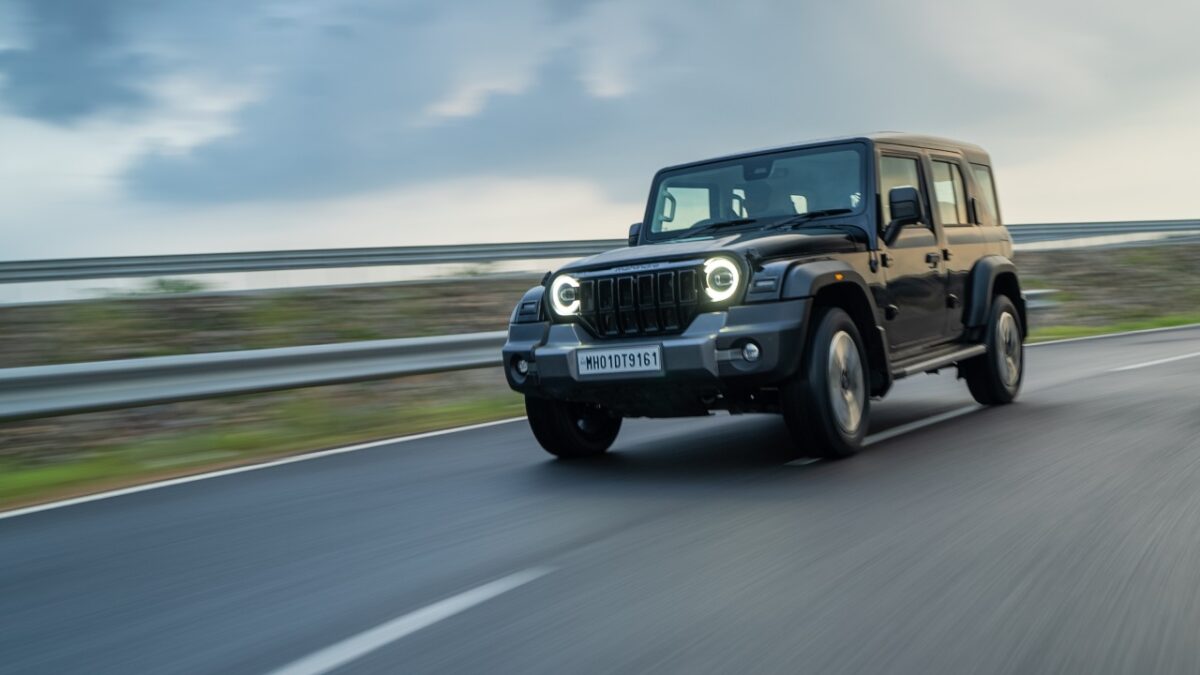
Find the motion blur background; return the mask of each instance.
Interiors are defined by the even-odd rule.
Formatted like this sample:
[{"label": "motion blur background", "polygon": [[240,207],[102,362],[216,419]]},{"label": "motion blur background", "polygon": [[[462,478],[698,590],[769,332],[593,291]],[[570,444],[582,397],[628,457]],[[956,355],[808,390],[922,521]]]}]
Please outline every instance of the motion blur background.
[{"label": "motion blur background", "polygon": [[[617,238],[641,215],[646,184],[659,166],[756,147],[882,128],[924,132],[978,142],[993,154],[1005,220],[1010,223],[1195,218],[1195,158],[1200,150],[1200,65],[1194,33],[1200,14],[1197,3],[736,2],[393,2],[381,0],[155,2],[143,0],[0,0],[0,260],[315,248]],[[11,367],[498,330],[517,295],[554,261],[500,265],[474,264],[0,285],[0,367]],[[521,403],[487,370],[0,424],[0,502],[16,503],[339,443],[517,414]],[[1022,254],[1026,287],[1056,290],[1038,316],[1035,335],[1042,338],[1194,321],[1197,250],[1183,245]],[[1118,267],[1131,275],[1120,288],[1102,282]]]},{"label": "motion blur background", "polygon": [[[1200,54],[1196,0],[825,1],[543,0],[0,0],[0,673],[606,672],[1199,673],[1200,571],[1200,403],[1200,272]],[[181,254],[452,245],[624,238],[658,167],[730,152],[879,129],[925,133],[978,143],[992,154],[1003,218],[1013,229],[1034,342],[1143,329],[1171,329],[1029,348],[1021,400],[981,410],[952,372],[906,379],[872,408],[867,450],[849,462],[792,462],[777,451],[790,441],[775,416],[626,422],[612,454],[591,463],[552,462],[536,445],[496,363],[512,304],[559,260],[462,257],[433,264],[226,272],[63,276],[85,257]],[[264,460],[377,440],[375,445],[271,464]],[[144,490],[105,491],[186,476]],[[306,372],[328,378],[279,385]]]}]

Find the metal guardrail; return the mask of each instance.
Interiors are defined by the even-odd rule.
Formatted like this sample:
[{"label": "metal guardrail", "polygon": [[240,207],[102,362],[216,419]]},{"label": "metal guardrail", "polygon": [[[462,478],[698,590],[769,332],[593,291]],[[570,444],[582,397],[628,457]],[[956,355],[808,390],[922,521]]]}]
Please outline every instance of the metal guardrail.
[{"label": "metal guardrail", "polygon": [[[497,366],[501,365],[500,351],[507,334],[503,331],[457,335],[368,341],[286,348],[250,350],[0,369],[0,422],[269,391]],[[1031,312],[1055,305],[1047,298],[1055,290],[1036,290],[1025,293]]]},{"label": "metal guardrail", "polygon": [[0,420],[13,420],[225,396],[485,367],[499,365],[505,331],[457,335],[355,342],[350,343],[145,358],[71,364],[0,369]]},{"label": "metal guardrail", "polygon": [[1049,309],[1058,305],[1057,301],[1053,300],[1051,296],[1059,291],[1055,289],[1035,289],[1023,291],[1025,297],[1027,310],[1033,312]]},{"label": "metal guardrail", "polygon": [[[0,261],[0,283],[12,283],[252,272],[264,271],[466,263],[583,257],[626,245],[625,239],[569,241],[340,249],[248,252],[16,261]],[[1173,220],[1169,221],[1141,221],[1010,225],[1009,229],[1017,245],[1057,240],[1143,234],[1200,234],[1200,220]]]},{"label": "metal guardrail", "polygon": [[144,277],[287,270],[398,266],[457,263],[480,263],[515,260],[583,257],[624,245],[625,240],[582,240],[578,241],[509,243],[405,247],[247,252],[16,261],[0,261],[0,283],[59,281],[87,279]]},{"label": "metal guardrail", "polygon": [[1200,231],[1200,220],[1152,220],[1148,221],[1123,221],[1090,223],[1086,222],[1070,223],[1008,225],[1015,243],[1021,243],[1130,234],[1149,233],[1176,233],[1185,234]]}]

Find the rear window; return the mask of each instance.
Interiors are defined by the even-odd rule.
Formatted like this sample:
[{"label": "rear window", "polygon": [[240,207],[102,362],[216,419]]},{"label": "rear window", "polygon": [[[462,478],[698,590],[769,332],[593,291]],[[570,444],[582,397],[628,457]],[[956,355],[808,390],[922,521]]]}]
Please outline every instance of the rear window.
[{"label": "rear window", "polygon": [[985,219],[985,224],[996,225],[1000,222],[997,199],[991,169],[987,165],[971,164],[972,170],[975,181],[981,192],[980,203]]}]

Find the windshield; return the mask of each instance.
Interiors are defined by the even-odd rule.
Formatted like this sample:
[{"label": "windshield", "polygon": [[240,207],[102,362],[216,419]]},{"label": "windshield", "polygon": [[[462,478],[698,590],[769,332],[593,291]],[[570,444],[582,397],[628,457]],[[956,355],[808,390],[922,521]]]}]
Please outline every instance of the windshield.
[{"label": "windshield", "polygon": [[755,219],[749,225],[760,226],[771,221],[816,211],[849,209],[855,213],[863,209],[863,154],[859,145],[842,145],[781,152],[735,159],[661,173],[653,197],[649,237],[653,241],[681,236],[687,230],[712,224],[743,219]]}]

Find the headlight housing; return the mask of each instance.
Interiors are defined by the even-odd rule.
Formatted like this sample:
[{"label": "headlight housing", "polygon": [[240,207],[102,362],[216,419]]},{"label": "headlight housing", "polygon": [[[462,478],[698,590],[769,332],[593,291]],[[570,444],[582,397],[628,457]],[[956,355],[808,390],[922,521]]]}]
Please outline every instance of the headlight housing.
[{"label": "headlight housing", "polygon": [[579,287],[579,281],[569,275],[564,274],[556,277],[551,284],[550,291],[550,303],[555,313],[560,316],[569,316],[577,314],[580,308]]},{"label": "headlight housing", "polygon": [[714,302],[723,302],[733,297],[739,291],[742,275],[741,269],[736,262],[726,257],[715,257],[707,260],[704,265],[704,287],[707,297]]}]

